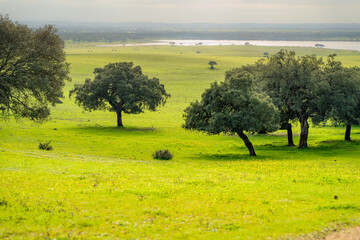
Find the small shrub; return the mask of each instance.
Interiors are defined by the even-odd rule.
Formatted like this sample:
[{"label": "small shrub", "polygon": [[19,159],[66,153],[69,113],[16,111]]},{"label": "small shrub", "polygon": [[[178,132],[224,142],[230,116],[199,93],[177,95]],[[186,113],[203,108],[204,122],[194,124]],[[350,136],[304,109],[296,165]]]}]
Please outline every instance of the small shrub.
[{"label": "small shrub", "polygon": [[154,160],[155,159],[166,160],[170,160],[174,157],[173,156],[170,152],[169,150],[160,150],[156,151],[153,155]]},{"label": "small shrub", "polygon": [[50,145],[51,141],[44,143],[39,143],[39,147],[38,148],[42,150],[53,150],[53,147]]},{"label": "small shrub", "polygon": [[8,205],[8,201],[4,198],[2,199],[0,199],[0,206],[7,206]]}]

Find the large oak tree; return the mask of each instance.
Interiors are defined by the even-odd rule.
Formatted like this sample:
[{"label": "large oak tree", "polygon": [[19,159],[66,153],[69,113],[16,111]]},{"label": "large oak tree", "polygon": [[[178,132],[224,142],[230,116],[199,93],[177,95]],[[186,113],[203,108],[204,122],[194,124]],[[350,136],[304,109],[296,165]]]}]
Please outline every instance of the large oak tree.
[{"label": "large oak tree", "polygon": [[253,76],[245,71],[231,71],[226,74],[226,80],[219,84],[215,82],[202,94],[201,101],[194,102],[186,109],[184,114],[185,120],[184,128],[202,131],[212,134],[227,133],[236,133],[244,142],[251,156],[256,156],[254,148],[252,144],[244,132],[253,133],[263,131],[271,132],[277,130],[279,125],[278,110],[273,104],[270,98],[265,94],[257,91],[254,82]]},{"label": "large oak tree", "polygon": [[155,111],[159,105],[164,105],[167,98],[171,96],[165,92],[164,84],[160,84],[159,79],[155,78],[150,78],[142,73],[140,66],[134,67],[132,62],[118,62],[116,63],[111,63],[102,68],[96,68],[94,71],[95,76],[94,80],[86,79],[84,84],[77,84],[74,89],[70,91],[70,96],[75,94],[75,101],[86,110],[90,111],[95,110],[106,110],[115,111],[117,114],[117,126],[121,127],[123,126],[122,117],[122,113],[131,114],[137,114],[142,112],[145,110]]},{"label": "large oak tree", "polygon": [[[291,128],[290,122],[295,119],[299,121],[301,128],[299,148],[304,148],[308,146],[307,142],[309,130],[309,120],[319,112],[319,105],[320,95],[325,93],[323,88],[326,84],[323,74],[324,63],[322,59],[314,55],[296,56],[294,51],[283,50],[267,58],[256,63],[258,71],[257,80],[265,92],[270,96],[274,103],[280,110],[282,123],[288,130],[290,136]],[[290,139],[289,135],[289,145],[291,145]]]},{"label": "large oak tree", "polygon": [[25,117],[34,120],[43,120],[50,114],[49,103],[55,105],[63,95],[62,90],[65,80],[71,80],[68,76],[69,70],[69,64],[66,62],[63,42],[56,33],[56,29],[52,26],[48,25],[38,29],[29,29],[27,26],[12,22],[9,17],[0,15],[0,116],[7,117],[11,115],[18,117]]},{"label": "large oak tree", "polygon": [[360,69],[357,67],[344,67],[341,62],[336,60],[334,55],[328,56],[327,63],[324,68],[323,77],[326,84],[323,89],[323,93],[320,95],[319,110],[312,120],[316,123],[320,123],[330,119],[333,124],[338,125],[346,125],[345,140],[350,142],[351,125],[360,123]]},{"label": "large oak tree", "polygon": [[[295,113],[280,96],[279,92],[284,90],[280,89],[287,86],[287,82],[294,80],[288,78],[290,69],[285,66],[287,65],[273,65],[273,62],[268,61],[268,59],[261,59],[254,64],[245,65],[241,67],[233,69],[227,72],[226,75],[233,74],[237,72],[246,72],[252,75],[254,79],[255,85],[258,91],[264,92],[270,96],[274,105],[279,109],[280,121],[280,129],[287,130],[288,142],[288,146],[295,146],[293,140],[292,127],[291,122],[297,118]],[[267,133],[263,130],[258,133]]]}]

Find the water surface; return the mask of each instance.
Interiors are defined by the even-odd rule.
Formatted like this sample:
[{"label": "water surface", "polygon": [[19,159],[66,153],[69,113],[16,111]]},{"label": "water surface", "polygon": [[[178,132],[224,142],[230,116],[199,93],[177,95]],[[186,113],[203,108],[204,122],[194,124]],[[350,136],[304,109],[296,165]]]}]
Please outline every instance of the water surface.
[{"label": "water surface", "polygon": [[128,44],[120,44],[98,45],[99,46],[106,46],[110,47],[119,46],[164,46],[168,45],[181,46],[210,46],[233,45],[243,45],[266,46],[274,46],[299,47],[316,47],[315,44],[321,44],[325,46],[322,48],[332,49],[351,50],[356,51],[360,51],[360,42],[350,41],[278,41],[256,40],[160,40],[150,43]]}]

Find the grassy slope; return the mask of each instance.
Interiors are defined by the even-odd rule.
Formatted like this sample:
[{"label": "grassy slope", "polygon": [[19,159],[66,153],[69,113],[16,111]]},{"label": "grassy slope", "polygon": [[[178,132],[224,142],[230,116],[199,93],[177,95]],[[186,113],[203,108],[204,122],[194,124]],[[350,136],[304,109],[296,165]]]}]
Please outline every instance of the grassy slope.
[{"label": "grassy slope", "polygon": [[[40,125],[28,121],[16,122],[0,122],[0,237],[19,238],[59,237],[114,238],[198,238],[209,239],[258,238],[291,236],[318,231],[335,224],[360,224],[360,174],[360,127],[353,127],[352,137],[355,142],[343,143],[344,127],[314,127],[310,129],[309,149],[301,150],[285,147],[286,139],[283,131],[268,135],[250,135],[259,157],[253,158],[247,156],[248,152],[238,137],[228,136],[211,136],[181,129],[183,109],[192,101],[197,99],[210,82],[223,80],[224,72],[234,67],[253,62],[265,52],[274,53],[280,48],[245,46],[199,47],[150,47],[104,48],[82,45],[72,45],[67,48],[68,61],[72,63],[72,82],[67,84],[65,91],[66,96],[74,83],[82,83],[86,77],[92,77],[93,69],[115,61],[132,61],[137,65],[141,65],[146,74],[160,78],[172,96],[165,107],[158,111],[124,117],[125,129],[115,128],[115,114],[107,112],[84,112],[68,98],[54,109],[50,121]],[[344,64],[360,66],[360,53],[345,51],[336,51]],[[175,155],[175,159],[167,162],[153,160],[150,154],[159,149],[168,149]],[[295,48],[298,54],[314,53],[324,56],[335,51],[329,50]],[[37,149],[37,143],[51,140],[55,151],[45,152]],[[218,70],[210,71],[207,64],[209,60],[218,61]],[[298,127],[294,127],[295,141],[298,141]]]}]

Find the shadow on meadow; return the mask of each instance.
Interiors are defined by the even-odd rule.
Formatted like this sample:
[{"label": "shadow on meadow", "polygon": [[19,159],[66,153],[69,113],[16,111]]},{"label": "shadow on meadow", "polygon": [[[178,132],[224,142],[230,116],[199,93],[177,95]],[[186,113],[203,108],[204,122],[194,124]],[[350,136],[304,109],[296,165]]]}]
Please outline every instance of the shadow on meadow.
[{"label": "shadow on meadow", "polygon": [[195,160],[200,160],[219,161],[260,161],[271,160],[273,159],[268,157],[270,156],[262,155],[254,157],[248,155],[250,154],[245,154],[237,153],[239,154],[233,153],[213,153],[215,154],[207,153],[197,153],[191,158]]},{"label": "shadow on meadow", "polygon": [[94,134],[99,135],[136,135],[142,133],[156,132],[156,128],[152,127],[134,127],[130,126],[126,127],[106,126],[98,125],[94,125],[92,126],[82,126],[69,128],[69,130],[80,133]]},{"label": "shadow on meadow", "polygon": [[[219,139],[214,140],[200,139],[198,135],[192,135],[180,137],[175,137],[153,127],[148,127],[128,126],[124,127],[93,125],[84,125],[68,128],[75,136],[90,137],[95,141],[99,140],[98,144],[103,145],[108,143],[109,147],[115,141],[122,141],[128,139],[127,146],[131,149],[151,148],[153,150],[159,148],[168,148],[171,150],[181,148],[183,152],[178,155],[195,160],[216,161],[270,161],[275,160],[298,159],[299,161],[307,159],[318,159],[319,156],[323,157],[354,156],[359,150],[360,141],[347,142],[339,139],[330,138],[325,140],[324,138],[317,141],[310,141],[308,149],[300,149],[296,146],[292,147],[287,146],[287,139],[281,134],[270,134],[262,135],[256,134],[251,136],[257,156],[258,157],[252,157],[248,155],[248,151],[240,138],[234,136],[233,141],[228,138],[231,135],[223,136],[226,138],[221,140],[221,144],[215,144]],[[295,145],[299,139],[295,137]]]},{"label": "shadow on meadow", "polygon": [[310,148],[321,149],[329,149],[329,150],[333,149],[337,149],[341,148],[348,149],[359,150],[358,146],[360,145],[360,141],[358,140],[344,141],[346,140],[340,139],[327,139],[329,140],[320,141],[313,144],[315,146],[310,146]]},{"label": "shadow on meadow", "polygon": [[360,152],[360,141],[355,141],[347,142],[340,140],[336,140],[332,141],[323,141],[318,143],[310,144],[309,148],[299,149],[297,146],[291,147],[284,145],[280,145],[276,142],[257,145],[254,146],[257,156],[253,157],[249,156],[246,147],[230,147],[229,149],[232,153],[223,153],[219,152],[215,153],[194,153],[194,157],[191,158],[195,160],[197,159],[213,161],[259,161],[284,160],[294,158],[301,160],[317,159],[316,156],[328,157],[332,157],[348,155],[354,155],[354,152]]},{"label": "shadow on meadow", "polygon": [[333,156],[340,155],[341,153],[342,156],[346,155],[350,155],[355,157],[356,152],[360,153],[360,141],[352,141],[348,142],[343,140],[330,140],[326,141],[323,141],[319,142],[314,146],[310,146],[310,149],[314,149],[312,150],[317,152],[315,153],[322,156]]}]

